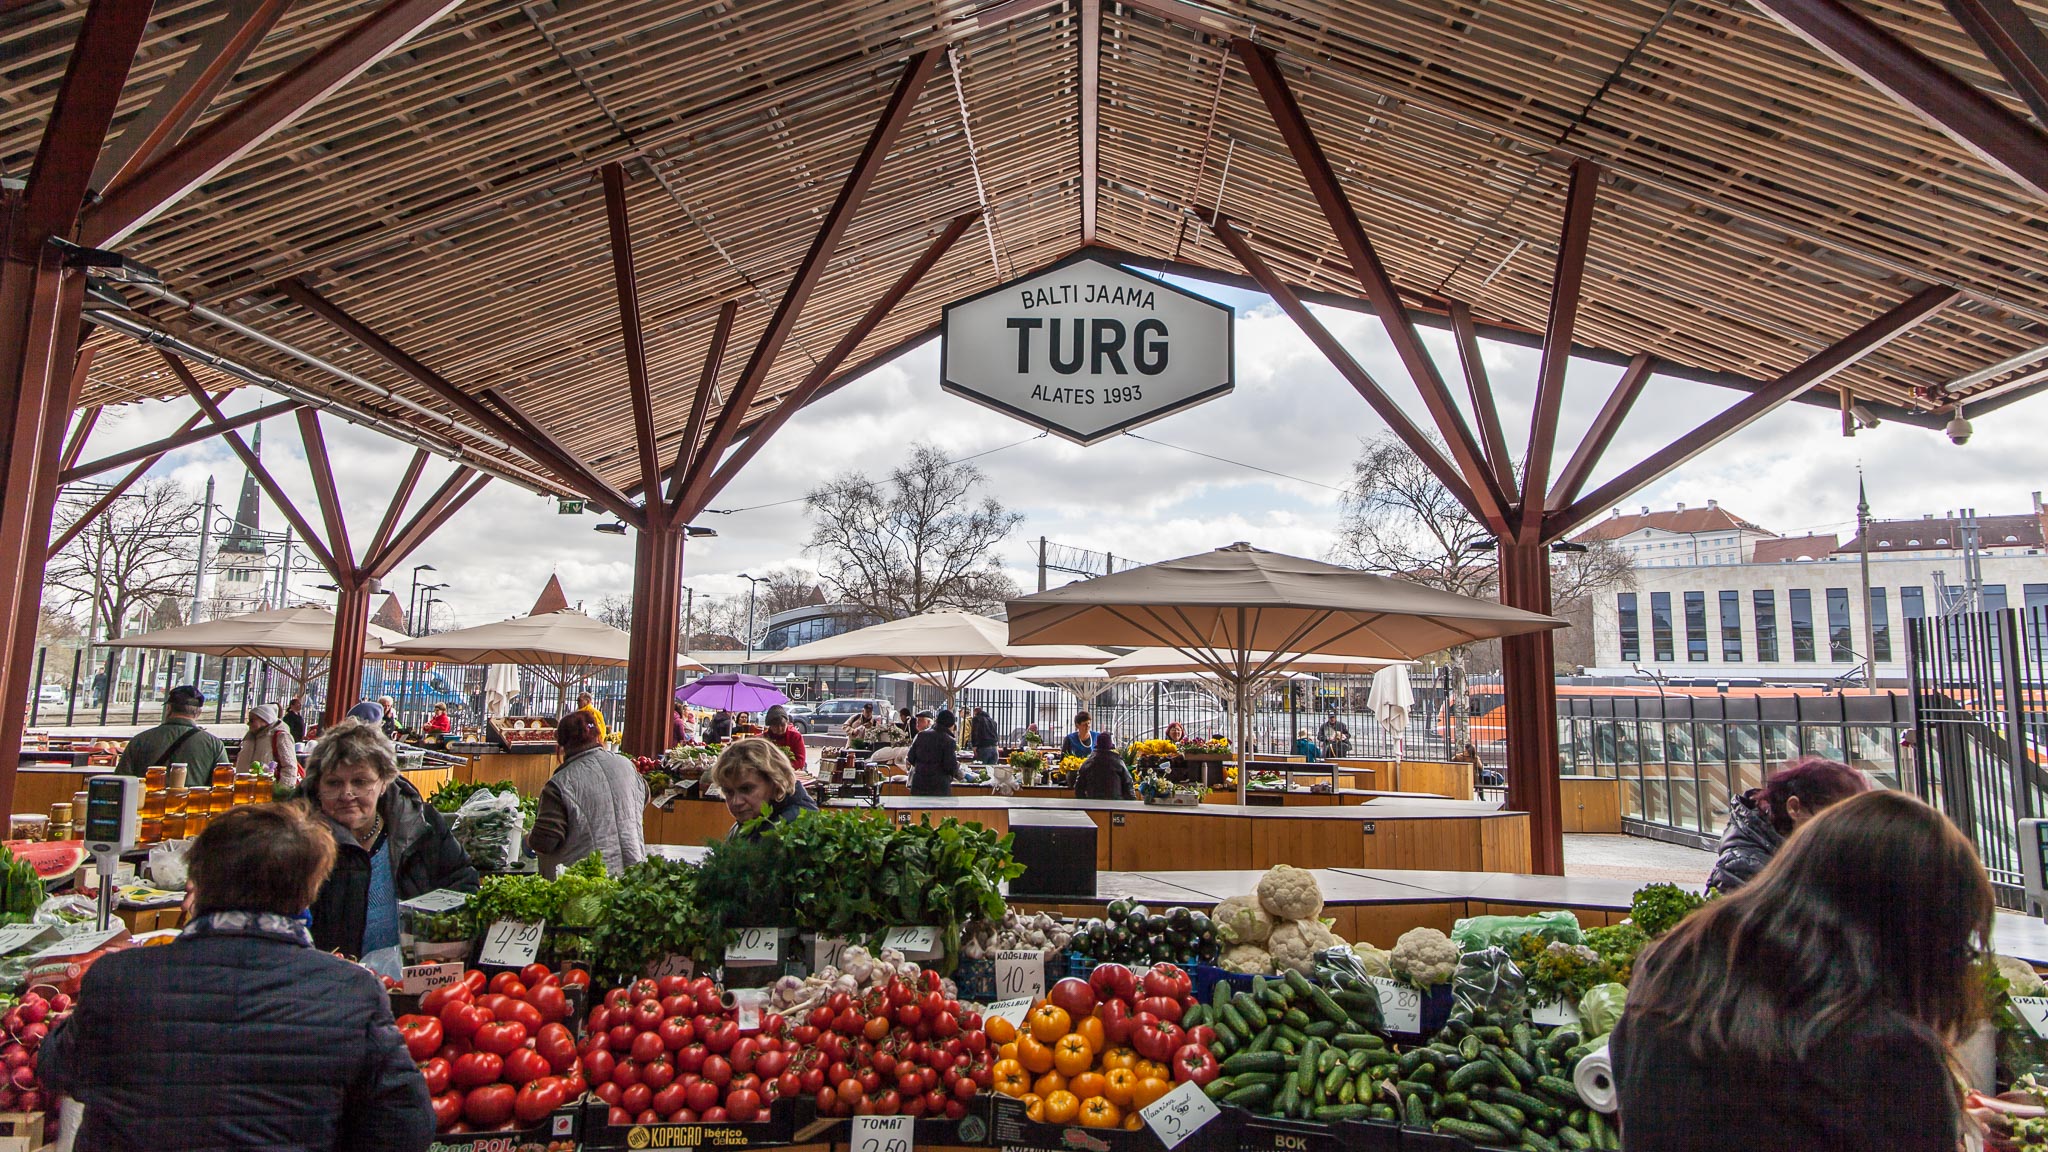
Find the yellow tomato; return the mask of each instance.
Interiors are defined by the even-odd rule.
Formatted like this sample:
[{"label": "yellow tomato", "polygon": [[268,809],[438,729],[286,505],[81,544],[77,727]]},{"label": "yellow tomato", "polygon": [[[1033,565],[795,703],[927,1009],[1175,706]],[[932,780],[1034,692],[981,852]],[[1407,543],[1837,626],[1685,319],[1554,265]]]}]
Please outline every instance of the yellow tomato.
[{"label": "yellow tomato", "polygon": [[1074,1023],[1073,1032],[1087,1039],[1093,1051],[1098,1052],[1104,1051],[1106,1039],[1103,1022],[1098,1016],[1090,1015],[1082,1018]]},{"label": "yellow tomato", "polygon": [[1126,1115],[1122,1126],[1125,1130],[1136,1131],[1143,1128],[1143,1119],[1137,1111],[1131,1111]]},{"label": "yellow tomato", "polygon": [[1078,1034],[1069,1034],[1059,1038],[1054,1045],[1054,1066],[1061,1074],[1072,1077],[1088,1071],[1094,1065],[1094,1050],[1085,1038]]},{"label": "yellow tomato", "polygon": [[1083,1101],[1080,1111],[1081,1124],[1085,1127],[1096,1128],[1114,1128],[1122,1122],[1121,1111],[1105,1097],[1097,1096]]},{"label": "yellow tomato", "polygon": [[1071,1077],[1067,1088],[1086,1103],[1089,1098],[1107,1095],[1106,1078],[1103,1073],[1092,1071],[1084,1071]]},{"label": "yellow tomato", "polygon": [[1034,1036],[1027,1034],[1019,1038],[1017,1058],[1026,1070],[1034,1074],[1049,1072],[1054,1066],[1054,1051],[1048,1044],[1042,1043]]},{"label": "yellow tomato", "polygon": [[1002,1059],[995,1063],[992,1070],[993,1076],[992,1085],[997,1092],[1013,1097],[1022,1097],[1028,1092],[1031,1082],[1031,1077],[1016,1059]]},{"label": "yellow tomato", "polygon": [[1147,1107],[1168,1093],[1172,1087],[1170,1082],[1162,1078],[1151,1076],[1141,1076],[1134,1088],[1133,1105],[1140,1110]]},{"label": "yellow tomato", "polygon": [[1080,1100],[1070,1092],[1059,1090],[1046,1095],[1043,1103],[1044,1121],[1052,1124],[1069,1125],[1074,1122],[1079,1112]]},{"label": "yellow tomato", "polygon": [[1153,1061],[1140,1059],[1133,1067],[1141,1079],[1146,1078],[1155,1078],[1165,1080],[1171,1080],[1170,1070],[1167,1065]]},{"label": "yellow tomato", "polygon": [[990,1040],[999,1045],[1011,1043],[1017,1039],[1018,1031],[1015,1025],[1005,1018],[993,1016],[986,1019],[984,1029]]},{"label": "yellow tomato", "polygon": [[1065,1010],[1048,1002],[1033,1009],[1027,1019],[1027,1026],[1031,1035],[1040,1042],[1049,1045],[1054,1043],[1071,1031],[1071,1018]]},{"label": "yellow tomato", "polygon": [[1103,1094],[1113,1103],[1122,1108],[1129,1108],[1132,1104],[1138,1079],[1135,1072],[1127,1068],[1117,1068],[1109,1071],[1105,1077],[1105,1088]]},{"label": "yellow tomato", "polygon": [[1134,1049],[1124,1046],[1108,1048],[1104,1053],[1102,1063],[1105,1070],[1120,1069],[1135,1069],[1139,1059]]},{"label": "yellow tomato", "polygon": [[997,1059],[1019,1059],[1019,1046],[1015,1040],[997,1047]]},{"label": "yellow tomato", "polygon": [[1050,1097],[1053,1093],[1068,1089],[1068,1078],[1058,1071],[1052,1071],[1039,1076],[1033,1083],[1032,1090],[1041,1096]]},{"label": "yellow tomato", "polygon": [[1020,1099],[1024,1106],[1027,1117],[1031,1121],[1041,1123],[1045,1121],[1043,1099],[1035,1093],[1025,1093]]}]

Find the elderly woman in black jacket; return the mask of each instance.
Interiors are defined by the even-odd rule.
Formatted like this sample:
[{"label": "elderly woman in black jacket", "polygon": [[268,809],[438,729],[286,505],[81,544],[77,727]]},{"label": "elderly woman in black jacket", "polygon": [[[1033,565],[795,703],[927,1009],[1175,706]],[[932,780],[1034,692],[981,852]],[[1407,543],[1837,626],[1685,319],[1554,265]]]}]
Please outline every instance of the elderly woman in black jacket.
[{"label": "elderly woman in black jacket", "polygon": [[946,796],[951,794],[951,783],[958,772],[958,745],[955,733],[957,717],[950,709],[940,709],[931,727],[917,734],[910,744],[907,755],[909,775],[908,792],[913,795]]},{"label": "elderly woman in black jacket", "polygon": [[39,1051],[43,1087],[83,1102],[86,1114],[74,1147],[82,1152],[146,1149],[168,1152],[233,1148],[367,1152],[420,1152],[436,1132],[426,1084],[408,1054],[377,976],[315,948],[298,918],[335,862],[335,844],[320,820],[296,804],[238,807],[215,820],[195,841],[187,858],[195,917],[172,945],[105,954],[85,973],[74,1014],[52,1030]]},{"label": "elderly woman in black jacket", "polygon": [[303,791],[330,827],[339,848],[335,868],[312,905],[312,937],[319,948],[362,958],[398,945],[399,932],[398,902],[438,889],[477,890],[480,876],[442,817],[398,774],[395,747],[375,725],[347,720],[326,732],[309,757]]},{"label": "elderly woman in black jacket", "polygon": [[1136,799],[1135,788],[1128,769],[1115,747],[1112,736],[1106,732],[1095,733],[1094,750],[1076,774],[1074,794],[1077,799],[1130,801]]}]

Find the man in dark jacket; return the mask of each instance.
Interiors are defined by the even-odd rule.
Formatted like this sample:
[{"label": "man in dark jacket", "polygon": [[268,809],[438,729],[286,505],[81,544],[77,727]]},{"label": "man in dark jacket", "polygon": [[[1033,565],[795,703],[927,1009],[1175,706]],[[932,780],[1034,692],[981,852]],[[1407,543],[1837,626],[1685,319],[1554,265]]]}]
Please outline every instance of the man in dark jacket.
[{"label": "man in dark jacket", "polygon": [[228,762],[224,743],[198,724],[206,698],[191,685],[178,685],[167,695],[164,722],[135,735],[124,748],[115,770],[118,774],[142,777],[150,767],[182,763],[189,766],[188,781],[202,779],[218,764]]},{"label": "man in dark jacket", "polygon": [[1097,733],[1093,752],[1076,774],[1074,793],[1076,799],[1132,801],[1137,798],[1130,774],[1109,733]]},{"label": "man in dark jacket", "polygon": [[977,761],[984,764],[996,764],[1000,740],[996,724],[982,708],[976,707],[972,713],[970,723],[970,746],[974,749]]},{"label": "man in dark jacket", "polygon": [[333,838],[299,805],[239,807],[213,821],[187,855],[196,916],[173,945],[106,954],[87,971],[73,1015],[51,1032],[39,1051],[42,1085],[85,1104],[85,1118],[74,1147],[80,1152],[264,1149],[274,1152],[419,1152],[432,1142],[435,1125],[424,1080],[408,1055],[378,978],[360,967],[315,950],[294,914],[311,900],[334,860]]}]

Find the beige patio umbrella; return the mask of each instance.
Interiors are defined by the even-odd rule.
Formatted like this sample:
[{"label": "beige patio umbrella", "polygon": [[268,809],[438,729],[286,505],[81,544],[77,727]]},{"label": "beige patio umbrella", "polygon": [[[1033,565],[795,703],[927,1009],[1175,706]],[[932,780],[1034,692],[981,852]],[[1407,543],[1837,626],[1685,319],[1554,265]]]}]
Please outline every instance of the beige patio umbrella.
[{"label": "beige patio umbrella", "polygon": [[[591,676],[597,668],[626,666],[629,662],[630,635],[573,609],[561,610],[400,641],[389,647],[392,658],[467,664],[514,664],[524,666],[565,694],[569,685]],[[678,668],[705,671],[702,666],[679,656]]]},{"label": "beige patio umbrella", "polygon": [[1057,665],[1098,665],[1108,660],[1111,654],[1092,647],[1065,644],[1018,646],[1007,643],[1005,624],[984,616],[958,611],[938,611],[890,621],[791,648],[755,656],[755,663],[849,667],[905,674],[942,692],[950,709],[959,693],[987,671],[1032,666]]},{"label": "beige patio umbrella", "polygon": [[[254,658],[295,685],[295,692],[303,692],[306,684],[325,675],[336,624],[334,613],[321,607],[306,606],[239,614],[107,641],[107,646],[176,651],[226,658]],[[366,659],[391,659],[391,645],[406,639],[402,633],[368,623]]]},{"label": "beige patio umbrella", "polygon": [[1241,542],[1209,552],[1144,566],[1008,601],[1009,638],[1014,644],[1078,643],[1171,648],[1233,686],[1237,711],[1240,804],[1245,802],[1248,779],[1244,698],[1249,685],[1308,654],[1407,661],[1462,643],[1564,627],[1563,620],[1327,563],[1266,551]]}]

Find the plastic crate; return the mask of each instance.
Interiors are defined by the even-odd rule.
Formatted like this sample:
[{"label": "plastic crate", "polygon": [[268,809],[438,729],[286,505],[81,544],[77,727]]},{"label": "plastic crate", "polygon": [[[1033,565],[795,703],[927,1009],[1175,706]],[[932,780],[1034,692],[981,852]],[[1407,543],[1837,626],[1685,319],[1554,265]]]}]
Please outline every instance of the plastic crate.
[{"label": "plastic crate", "polygon": [[1397,1123],[1379,1121],[1351,1121],[1323,1124],[1254,1115],[1235,1106],[1220,1109],[1236,1127],[1238,1152],[1395,1152],[1403,1147],[1404,1133]]},{"label": "plastic crate", "polygon": [[612,1125],[608,1123],[609,1106],[592,1094],[584,1099],[580,1149],[744,1148],[786,1145],[792,1142],[799,1114],[799,1100],[783,1099],[772,1102],[764,1118],[750,1123],[661,1123],[642,1125]]},{"label": "plastic crate", "polygon": [[[986,1004],[1002,999],[996,987],[996,967],[994,959],[984,958],[976,960],[962,959],[952,976],[957,988],[957,997],[964,1001]],[[1045,962],[1044,983],[1048,989],[1057,981],[1069,975],[1069,953],[1062,953]]]},{"label": "plastic crate", "polygon": [[[582,1146],[578,1140],[584,1112],[582,1104],[571,1104],[556,1111],[539,1123],[526,1129],[458,1134],[437,1134],[426,1152],[523,1152],[528,1149],[545,1149],[549,1152],[572,1152]],[[601,1123],[605,1115],[601,1111],[598,1116]]]}]

